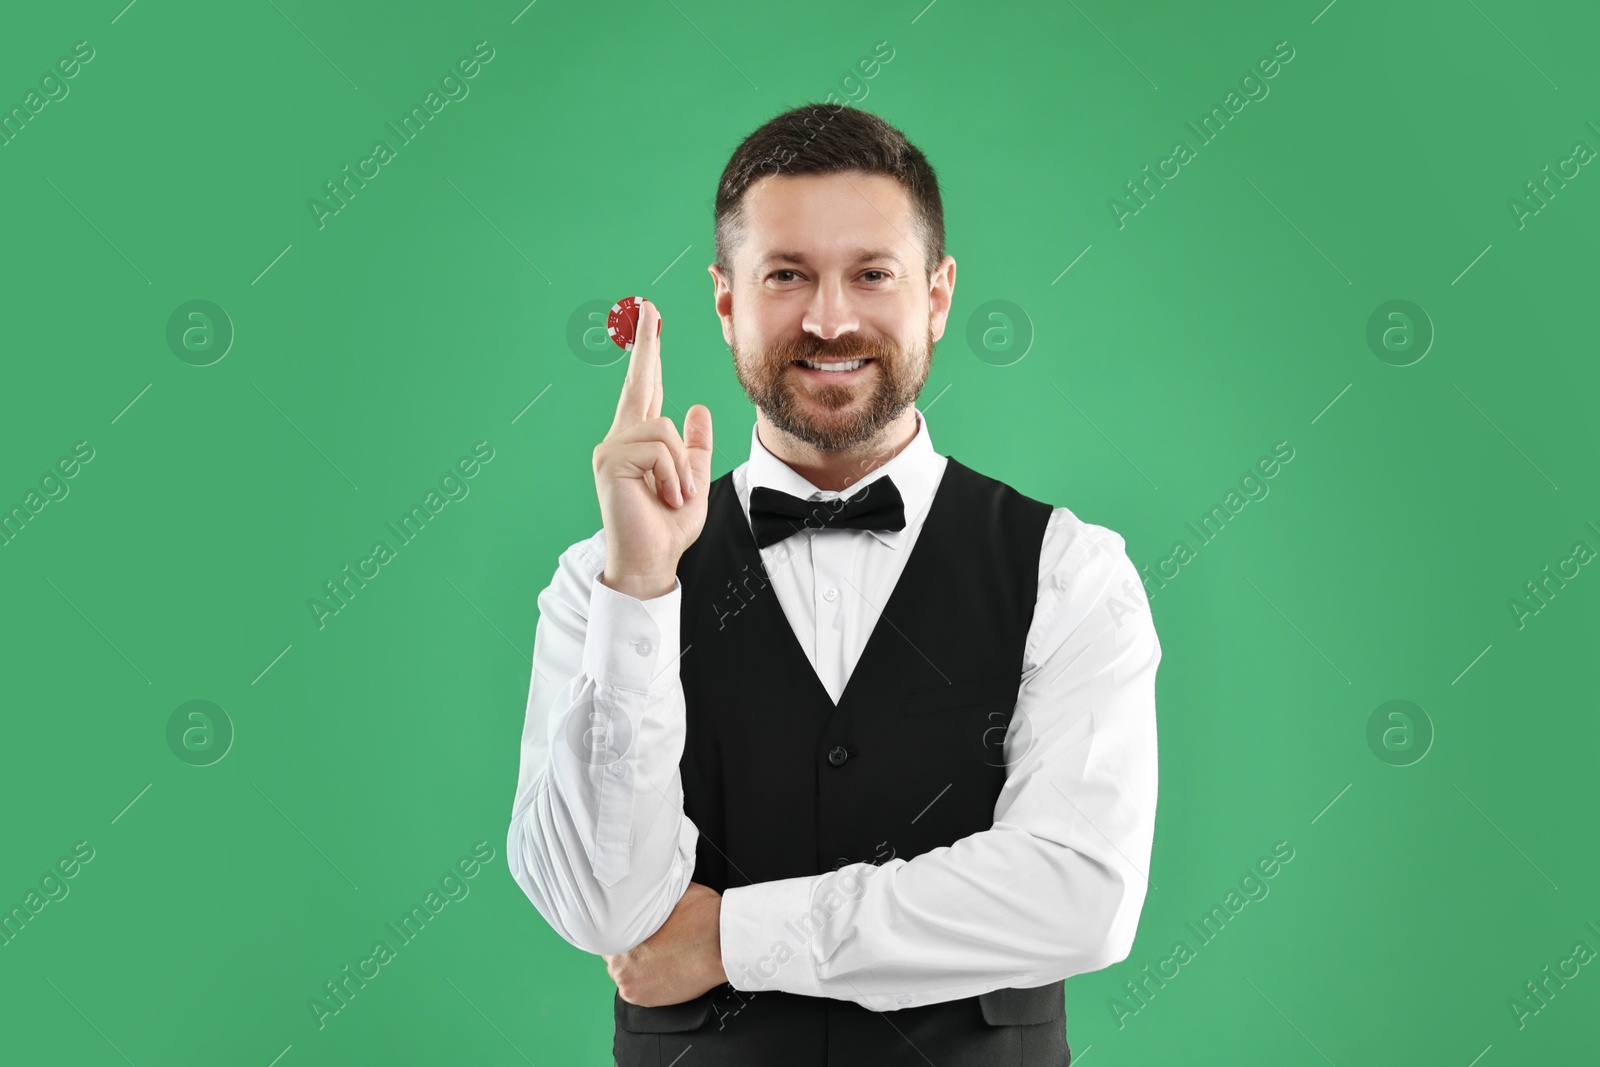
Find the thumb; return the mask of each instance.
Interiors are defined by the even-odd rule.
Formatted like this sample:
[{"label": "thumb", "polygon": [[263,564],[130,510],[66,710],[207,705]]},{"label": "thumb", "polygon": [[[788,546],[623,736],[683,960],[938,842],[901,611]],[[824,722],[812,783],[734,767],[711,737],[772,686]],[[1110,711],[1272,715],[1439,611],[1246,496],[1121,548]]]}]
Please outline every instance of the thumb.
[{"label": "thumb", "polygon": [[713,443],[712,418],[708,408],[701,403],[690,407],[685,416],[684,441],[688,450],[696,487],[703,492],[710,487]]}]

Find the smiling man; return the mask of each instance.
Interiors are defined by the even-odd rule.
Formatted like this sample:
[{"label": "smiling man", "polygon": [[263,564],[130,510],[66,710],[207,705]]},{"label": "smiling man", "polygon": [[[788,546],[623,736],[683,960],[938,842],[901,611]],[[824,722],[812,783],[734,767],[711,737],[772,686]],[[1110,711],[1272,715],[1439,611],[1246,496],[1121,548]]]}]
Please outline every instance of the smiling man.
[{"label": "smiling man", "polygon": [[646,301],[613,424],[592,455],[603,529],[563,553],[540,610],[508,849],[511,872],[541,915],[568,943],[603,957],[615,985],[613,1054],[618,1065],[1067,1065],[1063,979],[1114,964],[1129,955],[1146,892],[1157,797],[1155,677],[1162,651],[1123,538],[934,451],[928,420],[915,406],[952,307],[957,263],[947,254],[936,174],[922,153],[880,117],[849,107],[817,106],[783,113],[749,135],[724,168],[717,196],[713,300],[738,378],[756,408],[748,461],[712,479],[712,413],[695,403],[679,429],[661,414],[664,395],[658,311]]}]

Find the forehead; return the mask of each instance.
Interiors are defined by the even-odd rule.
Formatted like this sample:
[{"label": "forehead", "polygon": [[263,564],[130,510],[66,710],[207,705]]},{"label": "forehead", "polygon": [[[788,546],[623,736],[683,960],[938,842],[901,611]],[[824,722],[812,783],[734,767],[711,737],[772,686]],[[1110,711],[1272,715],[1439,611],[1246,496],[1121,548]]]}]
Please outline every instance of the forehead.
[{"label": "forehead", "polygon": [[795,257],[822,262],[855,262],[863,252],[879,250],[895,253],[904,263],[911,263],[919,254],[913,226],[914,211],[909,194],[900,183],[889,176],[851,171],[817,174],[768,176],[751,185],[745,197],[746,239],[738,253],[746,263],[756,267],[771,259]]}]

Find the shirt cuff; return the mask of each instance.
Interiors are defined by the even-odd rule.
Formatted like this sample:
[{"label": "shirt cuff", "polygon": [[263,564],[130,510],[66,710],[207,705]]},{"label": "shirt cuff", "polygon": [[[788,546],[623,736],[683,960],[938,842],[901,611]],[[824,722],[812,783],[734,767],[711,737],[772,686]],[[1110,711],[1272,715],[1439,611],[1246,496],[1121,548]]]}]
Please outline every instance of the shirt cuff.
[{"label": "shirt cuff", "polygon": [[720,930],[722,964],[729,983],[738,991],[783,991],[802,995],[821,996],[821,988],[811,949],[826,916],[813,916],[810,900],[820,875],[775,880],[727,889],[721,897]]},{"label": "shirt cuff", "polygon": [[597,574],[591,588],[588,622],[583,652],[583,670],[599,684],[644,693],[656,688],[662,680],[662,665],[675,663],[680,650],[681,582],[675,577],[672,591],[644,601],[607,586]]}]

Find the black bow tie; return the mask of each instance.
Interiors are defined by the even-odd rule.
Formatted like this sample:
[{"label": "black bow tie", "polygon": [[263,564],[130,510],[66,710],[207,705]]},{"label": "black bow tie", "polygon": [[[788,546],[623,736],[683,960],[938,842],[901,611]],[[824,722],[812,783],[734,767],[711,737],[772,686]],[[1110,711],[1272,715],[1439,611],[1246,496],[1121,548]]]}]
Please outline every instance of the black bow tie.
[{"label": "black bow tie", "polygon": [[752,488],[750,503],[750,519],[758,548],[764,548],[804,529],[831,528],[901,530],[906,526],[902,496],[889,476],[885,475],[849,497],[830,500],[807,500],[764,486]]}]

